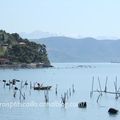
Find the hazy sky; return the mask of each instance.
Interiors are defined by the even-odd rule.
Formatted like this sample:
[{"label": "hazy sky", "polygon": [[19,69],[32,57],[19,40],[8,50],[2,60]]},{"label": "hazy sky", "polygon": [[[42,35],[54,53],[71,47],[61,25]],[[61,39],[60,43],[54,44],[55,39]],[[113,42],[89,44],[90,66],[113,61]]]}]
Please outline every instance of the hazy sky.
[{"label": "hazy sky", "polygon": [[78,35],[78,34],[82,36],[112,36],[119,37],[120,39],[120,0],[0,0],[0,29],[4,29],[8,32],[31,32],[37,30],[39,30],[54,33],[60,33],[70,35]]}]

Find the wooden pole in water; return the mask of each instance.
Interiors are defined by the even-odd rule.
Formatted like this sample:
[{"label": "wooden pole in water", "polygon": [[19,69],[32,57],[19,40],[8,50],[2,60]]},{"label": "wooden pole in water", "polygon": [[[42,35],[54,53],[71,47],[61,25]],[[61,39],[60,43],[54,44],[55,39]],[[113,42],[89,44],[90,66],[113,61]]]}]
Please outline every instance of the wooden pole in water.
[{"label": "wooden pole in water", "polygon": [[66,102],[66,93],[64,93],[64,102],[63,100],[65,106]]},{"label": "wooden pole in water", "polygon": [[25,93],[24,91],[23,98],[25,101]]},{"label": "wooden pole in water", "polygon": [[44,91],[45,102],[48,103],[49,101],[49,95],[48,90],[46,91]]},{"label": "wooden pole in water", "polygon": [[10,83],[10,79],[9,81],[9,89],[10,91],[11,84]]},{"label": "wooden pole in water", "polygon": [[66,94],[65,92],[63,97],[61,94],[61,98],[63,106],[65,107],[66,101]]},{"label": "wooden pole in water", "polygon": [[19,90],[20,94],[19,99],[21,102],[21,90]]},{"label": "wooden pole in water", "polygon": [[73,85],[72,83],[72,92],[75,93],[74,83]]},{"label": "wooden pole in water", "polygon": [[[99,88],[101,90],[95,90],[93,91],[93,88],[91,94],[93,92],[97,92],[100,93],[97,99],[97,103],[102,95],[102,93],[104,93],[108,94],[106,93],[110,94],[114,94],[115,95],[115,99],[118,99],[120,96],[120,86],[118,89],[117,84],[117,75],[114,82],[114,84],[115,92],[111,91],[107,91],[107,85],[108,77],[106,77],[105,88],[105,90],[102,90],[101,87],[100,81],[98,76]],[[93,85],[93,82],[92,83]]]},{"label": "wooden pole in water", "polygon": [[100,93],[97,99],[97,104],[99,100],[101,96],[101,95]]},{"label": "wooden pole in water", "polygon": [[32,89],[32,82],[30,80],[30,89]]},{"label": "wooden pole in water", "polygon": [[20,87],[22,90],[23,86],[23,81],[21,81],[21,85]]},{"label": "wooden pole in water", "polygon": [[116,95],[115,98],[118,99],[118,95],[117,92],[118,94],[117,85],[117,77],[116,75],[116,79],[114,83],[115,91]]},{"label": "wooden pole in water", "polygon": [[106,94],[107,90],[107,86],[108,76],[106,76],[105,88],[104,92],[105,91]]},{"label": "wooden pole in water", "polygon": [[56,83],[55,93],[57,97],[58,92],[57,87],[58,89],[58,85]]},{"label": "wooden pole in water", "polygon": [[69,96],[71,96],[71,89],[69,87]]},{"label": "wooden pole in water", "polygon": [[30,86],[29,95],[31,95],[32,83],[30,80]]},{"label": "wooden pole in water", "polygon": [[[100,80],[98,75],[98,80],[100,91],[103,91],[102,90],[101,88],[101,85]],[[102,92],[101,93],[102,96]]]},{"label": "wooden pole in water", "polygon": [[16,91],[14,91],[13,96],[15,99],[16,95]]},{"label": "wooden pole in water", "polygon": [[21,96],[25,101],[25,91],[23,95],[22,93],[23,92],[19,89],[20,94],[19,98],[21,102]]},{"label": "wooden pole in water", "polygon": [[[92,92],[96,92],[100,93],[100,92],[104,93],[106,92],[104,91],[96,90]],[[112,94],[116,94],[116,92],[108,91],[106,93]],[[118,95],[120,95],[120,92],[117,92]]]},{"label": "wooden pole in water", "polygon": [[94,84],[94,77],[93,75],[92,82],[92,88],[90,94],[90,98],[91,98],[93,94]]},{"label": "wooden pole in water", "polygon": [[3,80],[4,84],[3,88],[4,87],[5,89],[6,81],[6,80]]},{"label": "wooden pole in water", "polygon": [[69,98],[68,91],[67,89],[66,95],[67,101]]}]

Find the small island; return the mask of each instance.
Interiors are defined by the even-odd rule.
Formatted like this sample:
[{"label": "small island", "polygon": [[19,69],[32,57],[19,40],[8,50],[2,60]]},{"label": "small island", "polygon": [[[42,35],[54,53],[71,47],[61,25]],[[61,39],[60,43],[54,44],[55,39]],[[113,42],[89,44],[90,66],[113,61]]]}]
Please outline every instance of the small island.
[{"label": "small island", "polygon": [[3,30],[0,30],[0,68],[39,68],[48,67],[52,67],[48,58],[46,47],[44,44],[38,44],[34,42],[29,41],[28,39],[24,39],[19,36],[19,34],[15,33],[9,34],[11,33],[7,33]]}]

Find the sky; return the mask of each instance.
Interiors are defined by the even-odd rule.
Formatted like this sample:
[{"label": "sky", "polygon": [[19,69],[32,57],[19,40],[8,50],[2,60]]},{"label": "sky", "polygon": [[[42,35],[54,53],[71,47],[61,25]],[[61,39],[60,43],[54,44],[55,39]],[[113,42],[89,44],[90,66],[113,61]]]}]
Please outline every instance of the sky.
[{"label": "sky", "polygon": [[4,29],[8,32],[30,32],[34,31],[39,30],[47,32],[60,34],[78,36],[87,36],[91,37],[100,36],[106,36],[119,37],[120,39],[120,0],[0,0],[0,29]]}]

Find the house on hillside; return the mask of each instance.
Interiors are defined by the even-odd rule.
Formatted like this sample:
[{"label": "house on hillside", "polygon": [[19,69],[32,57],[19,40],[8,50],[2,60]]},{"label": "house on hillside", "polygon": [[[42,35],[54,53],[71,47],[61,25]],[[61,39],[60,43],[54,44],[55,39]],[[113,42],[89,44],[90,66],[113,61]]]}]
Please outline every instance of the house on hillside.
[{"label": "house on hillside", "polygon": [[7,64],[11,63],[10,62],[10,60],[6,58],[0,58],[0,65]]},{"label": "house on hillside", "polygon": [[26,45],[26,43],[24,42],[19,42],[19,45]]},{"label": "house on hillside", "polygon": [[1,46],[6,50],[8,48],[8,44],[4,44],[2,45]]}]

